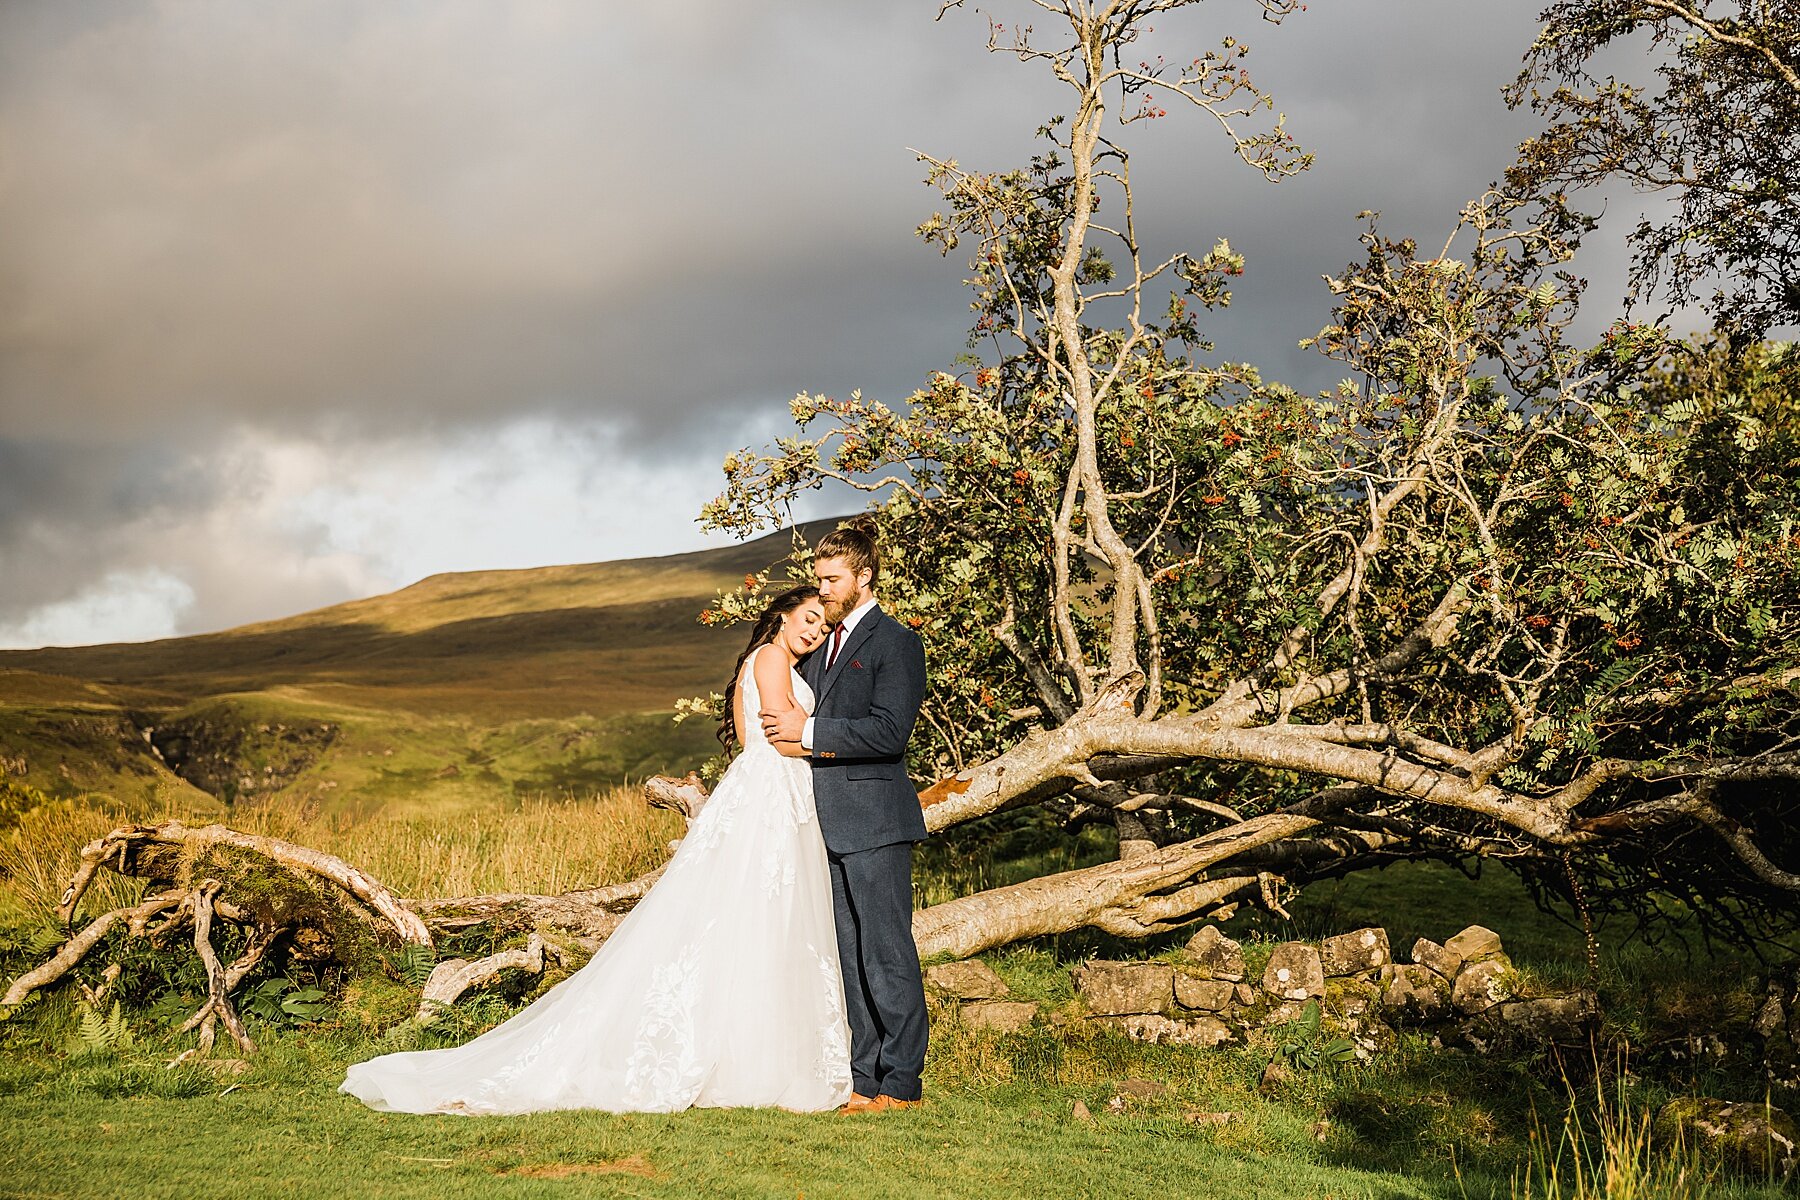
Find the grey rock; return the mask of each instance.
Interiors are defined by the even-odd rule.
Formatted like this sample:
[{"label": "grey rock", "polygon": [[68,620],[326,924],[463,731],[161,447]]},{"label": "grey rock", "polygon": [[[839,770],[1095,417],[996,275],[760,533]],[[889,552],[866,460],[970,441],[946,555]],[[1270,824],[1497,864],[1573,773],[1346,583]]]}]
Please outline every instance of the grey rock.
[{"label": "grey rock", "polygon": [[1216,980],[1240,981],[1245,979],[1246,969],[1241,945],[1225,936],[1215,925],[1205,925],[1186,943],[1186,949],[1199,973]]},{"label": "grey rock", "polygon": [[1164,1013],[1173,1001],[1173,968],[1165,963],[1097,961],[1076,968],[1071,972],[1076,990],[1092,1014],[1103,1016]]},{"label": "grey rock", "polygon": [[248,1073],[251,1069],[251,1064],[245,1059],[188,1059],[202,1070],[219,1077],[239,1076]]},{"label": "grey rock", "polygon": [[1376,1055],[1394,1050],[1399,1044],[1399,1033],[1389,1024],[1371,1017],[1359,1019],[1355,1029],[1346,1032],[1355,1046],[1357,1058],[1365,1062],[1372,1060]]},{"label": "grey rock", "polygon": [[1160,1044],[1185,1045],[1212,1048],[1234,1041],[1237,1035],[1230,1026],[1215,1018],[1201,1015],[1183,1021],[1150,1014],[1094,1018],[1097,1023],[1124,1033],[1136,1040]]},{"label": "grey rock", "polygon": [[1277,946],[1263,975],[1262,988],[1271,995],[1284,1000],[1301,1000],[1311,997],[1322,997],[1324,993],[1325,975],[1319,951],[1308,943],[1288,942]]},{"label": "grey rock", "polygon": [[1174,977],[1174,992],[1176,1003],[1182,1008],[1207,1012],[1218,1012],[1224,1010],[1236,997],[1237,985],[1229,981],[1200,978],[1178,970]]},{"label": "grey rock", "polygon": [[1502,955],[1465,966],[1452,985],[1451,1002],[1458,1011],[1470,1015],[1479,1015],[1497,1004],[1516,998],[1512,982],[1513,968],[1509,959]]},{"label": "grey rock", "polygon": [[1435,971],[1423,964],[1398,964],[1382,996],[1383,1006],[1402,1019],[1413,1022],[1429,1022],[1448,1018],[1451,1010],[1451,984]]},{"label": "grey rock", "polygon": [[1278,1059],[1271,1059],[1264,1069],[1259,1079],[1257,1087],[1260,1092],[1267,1093],[1275,1091],[1294,1079],[1293,1071]]},{"label": "grey rock", "polygon": [[929,966],[924,972],[924,986],[942,995],[962,1000],[995,1000],[1007,997],[1010,993],[1008,986],[985,963],[977,958]]},{"label": "grey rock", "polygon": [[1476,963],[1504,954],[1500,936],[1493,931],[1481,926],[1470,926],[1445,942],[1445,949],[1457,955],[1464,965]]},{"label": "grey rock", "polygon": [[1326,938],[1320,944],[1320,954],[1324,971],[1327,976],[1347,976],[1378,971],[1392,959],[1387,931],[1378,927],[1370,927]]},{"label": "grey rock", "polygon": [[1210,1111],[1196,1110],[1182,1112],[1182,1119],[1188,1124],[1205,1127],[1210,1126],[1220,1126],[1237,1121],[1240,1116],[1234,1111]]},{"label": "grey rock", "polygon": [[1122,1081],[1118,1084],[1117,1093],[1135,1099],[1156,1099],[1168,1093],[1168,1086],[1158,1081],[1131,1078]]},{"label": "grey rock", "polygon": [[1013,1032],[1030,1026],[1037,1017],[1040,1007],[1038,1003],[997,1000],[967,1002],[959,1007],[958,1018],[965,1025],[971,1028],[1005,1032]]},{"label": "grey rock", "polygon": [[1498,1009],[1499,1020],[1512,1030],[1516,1040],[1534,1045],[1577,1043],[1585,1040],[1586,1034],[1599,1017],[1598,998],[1593,992],[1583,989],[1561,995],[1536,997],[1502,1003]]},{"label": "grey rock", "polygon": [[1419,938],[1412,947],[1412,958],[1414,963],[1428,968],[1439,975],[1447,982],[1453,980],[1464,964],[1460,955],[1429,939]]},{"label": "grey rock", "polygon": [[1758,1011],[1752,1022],[1752,1028],[1761,1037],[1766,1039],[1782,1031],[1786,1023],[1786,1016],[1780,995],[1771,995]]},{"label": "grey rock", "polygon": [[1325,988],[1324,1007],[1326,1015],[1343,1020],[1358,1018],[1379,1008],[1381,1001],[1382,991],[1373,981],[1353,976],[1328,978]]},{"label": "grey rock", "polygon": [[1273,1005],[1262,1014],[1259,1024],[1264,1028],[1272,1028],[1287,1024],[1300,1018],[1305,1011],[1305,1002],[1298,1000],[1286,1000]]}]

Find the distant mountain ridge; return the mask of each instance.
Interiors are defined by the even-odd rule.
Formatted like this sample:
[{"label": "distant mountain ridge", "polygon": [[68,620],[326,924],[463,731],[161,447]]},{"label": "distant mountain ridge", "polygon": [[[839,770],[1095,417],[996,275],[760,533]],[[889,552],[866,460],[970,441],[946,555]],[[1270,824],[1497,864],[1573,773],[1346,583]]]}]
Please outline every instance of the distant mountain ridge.
[{"label": "distant mountain ridge", "polygon": [[[0,771],[60,793],[122,791],[180,784],[226,800],[291,792],[326,801],[332,792],[397,797],[495,788],[517,790],[595,787],[617,777],[689,765],[707,753],[709,733],[691,722],[676,731],[665,716],[676,698],[721,690],[745,632],[701,626],[696,617],[720,591],[786,557],[793,533],[784,530],[755,540],[712,550],[590,564],[439,574],[392,592],[221,632],[142,643],[0,652]],[[361,772],[347,769],[355,756],[385,760]],[[835,523],[802,525],[802,535],[813,541]]]}]

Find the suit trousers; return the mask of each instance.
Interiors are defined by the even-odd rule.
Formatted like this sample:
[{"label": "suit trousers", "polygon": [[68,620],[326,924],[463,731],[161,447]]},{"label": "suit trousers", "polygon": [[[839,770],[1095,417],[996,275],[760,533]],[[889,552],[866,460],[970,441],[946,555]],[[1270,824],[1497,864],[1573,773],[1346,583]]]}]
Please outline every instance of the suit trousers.
[{"label": "suit trousers", "polygon": [[841,855],[828,852],[839,950],[851,1039],[851,1065],[854,1090],[865,1097],[886,1094],[898,1100],[918,1100],[929,1032],[919,959],[912,933],[911,842],[900,842]]}]

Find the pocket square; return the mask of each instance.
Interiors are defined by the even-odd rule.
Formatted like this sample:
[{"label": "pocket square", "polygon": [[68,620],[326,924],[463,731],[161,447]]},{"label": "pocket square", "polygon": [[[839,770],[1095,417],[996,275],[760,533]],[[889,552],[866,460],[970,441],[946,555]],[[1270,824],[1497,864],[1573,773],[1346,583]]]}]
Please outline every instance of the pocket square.
[{"label": "pocket square", "polygon": [[863,669],[863,664],[860,663],[860,660],[853,659],[849,664],[852,669]]}]

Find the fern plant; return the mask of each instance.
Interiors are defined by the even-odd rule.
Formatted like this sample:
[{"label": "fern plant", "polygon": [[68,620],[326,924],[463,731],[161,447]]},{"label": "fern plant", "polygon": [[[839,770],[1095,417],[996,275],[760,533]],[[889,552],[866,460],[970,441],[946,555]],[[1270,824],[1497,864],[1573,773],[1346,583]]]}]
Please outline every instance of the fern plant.
[{"label": "fern plant", "polygon": [[78,1019],[73,1049],[76,1054],[113,1054],[129,1048],[134,1043],[134,1036],[125,1018],[121,1003],[115,1000],[109,1014],[102,1015],[94,1006],[82,1000],[77,1004]]},{"label": "fern plant", "polygon": [[433,948],[407,942],[392,954],[386,956],[386,964],[397,979],[415,988],[423,988],[437,963],[436,954]]}]

